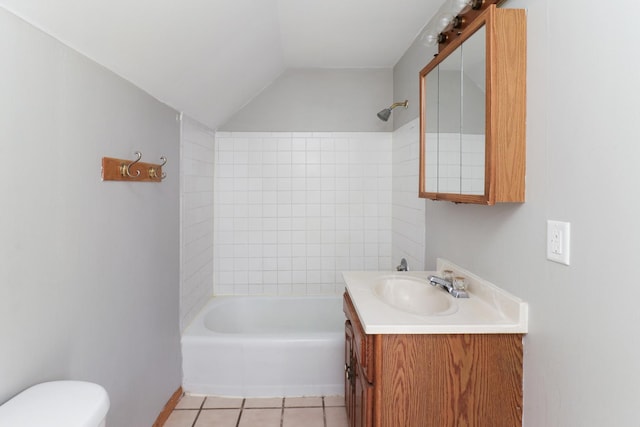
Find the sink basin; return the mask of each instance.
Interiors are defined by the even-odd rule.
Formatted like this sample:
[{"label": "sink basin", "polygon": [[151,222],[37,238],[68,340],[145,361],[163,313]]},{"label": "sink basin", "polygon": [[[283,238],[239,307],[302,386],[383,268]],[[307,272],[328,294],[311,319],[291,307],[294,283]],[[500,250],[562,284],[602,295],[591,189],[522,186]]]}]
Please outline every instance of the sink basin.
[{"label": "sink basin", "polygon": [[456,312],[457,308],[454,298],[444,291],[431,285],[427,280],[409,276],[395,275],[380,277],[376,282],[373,289],[375,295],[387,304],[399,310],[419,315],[434,316],[450,315]]}]

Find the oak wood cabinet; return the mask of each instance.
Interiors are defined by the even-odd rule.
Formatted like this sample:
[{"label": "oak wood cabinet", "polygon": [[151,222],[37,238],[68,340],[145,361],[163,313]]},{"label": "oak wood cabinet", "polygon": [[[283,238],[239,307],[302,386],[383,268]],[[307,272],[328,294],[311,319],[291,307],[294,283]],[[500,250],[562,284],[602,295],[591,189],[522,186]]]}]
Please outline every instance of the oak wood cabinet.
[{"label": "oak wood cabinet", "polygon": [[444,47],[420,72],[420,167],[419,196],[435,200],[492,205],[501,202],[520,203],[525,201],[526,57],[526,15],[524,9],[499,9],[491,4],[487,9],[459,30],[455,29],[456,38]]},{"label": "oak wood cabinet", "polygon": [[349,419],[350,427],[361,426],[373,426],[372,414],[370,410],[373,400],[372,372],[371,355],[367,353],[372,348],[368,341],[370,337],[363,334],[361,325],[357,317],[351,315],[345,323],[345,335],[346,339],[345,348],[345,396],[347,412]]},{"label": "oak wood cabinet", "polygon": [[416,334],[365,334],[349,295],[344,294],[345,329],[345,397],[350,427],[514,427],[522,425],[522,334],[450,334],[438,335]]}]

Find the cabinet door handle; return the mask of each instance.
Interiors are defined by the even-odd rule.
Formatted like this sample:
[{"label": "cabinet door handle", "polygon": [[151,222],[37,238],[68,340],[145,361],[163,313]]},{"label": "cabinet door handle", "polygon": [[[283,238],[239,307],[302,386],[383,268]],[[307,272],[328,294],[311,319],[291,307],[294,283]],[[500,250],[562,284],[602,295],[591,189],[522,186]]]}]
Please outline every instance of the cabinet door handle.
[{"label": "cabinet door handle", "polygon": [[352,367],[345,363],[345,371],[347,380],[351,381],[353,377],[353,372]]},{"label": "cabinet door handle", "polygon": [[346,377],[347,381],[348,381],[352,384],[356,383],[355,382],[356,376],[353,368],[345,363],[345,367]]}]

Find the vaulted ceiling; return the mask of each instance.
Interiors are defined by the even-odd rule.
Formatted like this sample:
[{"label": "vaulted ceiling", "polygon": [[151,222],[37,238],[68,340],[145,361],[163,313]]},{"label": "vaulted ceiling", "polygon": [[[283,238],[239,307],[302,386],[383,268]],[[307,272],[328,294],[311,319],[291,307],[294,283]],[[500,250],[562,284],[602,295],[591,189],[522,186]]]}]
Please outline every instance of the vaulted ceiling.
[{"label": "vaulted ceiling", "polygon": [[136,85],[158,99],[213,128],[223,123],[288,68],[392,68],[444,0],[61,0],[0,0],[0,5]]}]

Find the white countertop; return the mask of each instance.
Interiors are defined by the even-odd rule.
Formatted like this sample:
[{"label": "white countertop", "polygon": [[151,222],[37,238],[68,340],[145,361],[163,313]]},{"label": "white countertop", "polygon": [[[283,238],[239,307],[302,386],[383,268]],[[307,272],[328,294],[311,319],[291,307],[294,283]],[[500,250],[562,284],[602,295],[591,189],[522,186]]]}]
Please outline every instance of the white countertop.
[{"label": "white countertop", "polygon": [[428,316],[410,313],[393,307],[382,300],[373,290],[374,285],[381,276],[407,276],[425,279],[431,274],[440,275],[435,271],[410,272],[380,271],[343,272],[343,276],[346,284],[346,288],[351,298],[366,334],[459,334],[514,333],[523,334],[528,332],[528,305],[518,298],[449,262],[438,259],[438,270],[449,269],[467,278],[469,298],[455,298],[447,294],[456,306],[455,312],[449,314]]}]

